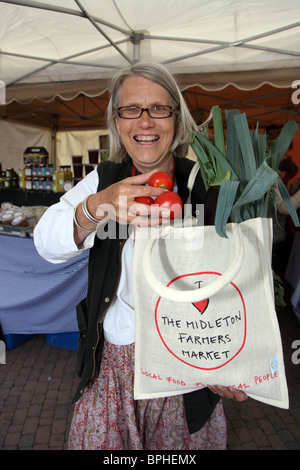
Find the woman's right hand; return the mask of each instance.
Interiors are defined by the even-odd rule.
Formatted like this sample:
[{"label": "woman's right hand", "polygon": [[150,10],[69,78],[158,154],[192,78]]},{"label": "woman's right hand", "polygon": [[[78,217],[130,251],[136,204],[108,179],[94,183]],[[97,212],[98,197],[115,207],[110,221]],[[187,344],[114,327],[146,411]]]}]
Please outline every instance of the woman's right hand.
[{"label": "woman's right hand", "polygon": [[[146,185],[151,175],[158,170],[153,171],[135,176],[129,177],[119,182],[115,183],[95,194],[91,194],[86,202],[87,208],[90,214],[100,222],[105,222],[109,219],[121,224],[138,226],[142,227],[151,226],[157,226],[165,223],[170,220],[170,213],[167,209],[152,205],[141,204],[135,201],[135,197],[148,196],[156,197],[165,192],[165,189],[151,187]],[[78,225],[74,224],[74,240],[78,248],[89,232],[96,229],[96,225],[89,221],[83,213],[82,204],[77,207],[76,214],[76,218]],[[83,227],[82,231],[78,226]]]},{"label": "woman's right hand", "polygon": [[149,180],[150,176],[159,170],[153,170],[153,171],[135,176],[129,177],[108,187],[96,194],[89,197],[88,203],[88,207],[92,215],[100,221],[108,218],[122,224],[129,224],[141,226],[150,226],[159,225],[165,218],[169,220],[171,214],[168,210],[158,207],[139,203],[135,201],[135,197],[148,196],[156,197],[165,192],[163,188],[156,188],[145,185]]}]

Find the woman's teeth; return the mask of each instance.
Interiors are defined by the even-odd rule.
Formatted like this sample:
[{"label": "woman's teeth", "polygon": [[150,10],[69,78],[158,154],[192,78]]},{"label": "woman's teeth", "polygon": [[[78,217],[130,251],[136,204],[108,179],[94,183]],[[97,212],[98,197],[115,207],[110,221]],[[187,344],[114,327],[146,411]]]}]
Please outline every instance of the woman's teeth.
[{"label": "woman's teeth", "polygon": [[135,136],[134,139],[139,143],[151,143],[158,140],[159,138],[159,136],[155,135],[157,136]]}]

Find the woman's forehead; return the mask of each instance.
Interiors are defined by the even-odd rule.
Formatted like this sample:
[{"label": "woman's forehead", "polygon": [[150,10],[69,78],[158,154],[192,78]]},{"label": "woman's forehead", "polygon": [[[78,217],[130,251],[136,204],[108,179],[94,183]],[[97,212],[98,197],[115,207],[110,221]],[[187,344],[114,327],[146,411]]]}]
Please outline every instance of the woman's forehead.
[{"label": "woman's forehead", "polygon": [[140,101],[144,103],[146,99],[149,103],[152,102],[155,104],[172,104],[171,98],[168,92],[164,87],[157,83],[147,78],[140,76],[133,76],[126,79],[121,86],[120,91],[120,105],[124,104],[123,101],[126,100],[132,101],[137,103]]}]

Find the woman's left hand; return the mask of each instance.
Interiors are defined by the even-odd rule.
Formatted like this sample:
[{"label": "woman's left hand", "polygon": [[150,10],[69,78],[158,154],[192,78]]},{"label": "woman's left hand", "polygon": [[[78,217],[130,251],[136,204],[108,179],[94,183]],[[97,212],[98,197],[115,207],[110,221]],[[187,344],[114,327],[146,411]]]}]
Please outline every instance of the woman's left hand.
[{"label": "woman's left hand", "polygon": [[209,389],[214,393],[219,395],[223,398],[232,399],[241,402],[247,400],[248,398],[247,394],[240,390],[238,390],[233,387],[217,386],[218,385],[214,386],[208,386]]}]

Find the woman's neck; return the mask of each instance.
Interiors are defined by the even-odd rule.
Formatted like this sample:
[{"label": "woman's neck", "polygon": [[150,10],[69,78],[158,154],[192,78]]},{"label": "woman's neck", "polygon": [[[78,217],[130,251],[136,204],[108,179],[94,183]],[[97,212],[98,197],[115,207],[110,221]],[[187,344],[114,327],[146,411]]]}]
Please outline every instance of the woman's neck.
[{"label": "woman's neck", "polygon": [[174,164],[174,158],[173,154],[170,154],[169,158],[160,163],[161,162],[157,162],[146,164],[148,163],[144,164],[139,162],[134,162],[133,160],[133,164],[140,173],[146,173],[152,171],[153,169],[157,169],[157,171],[163,171],[168,173],[172,175]]}]

